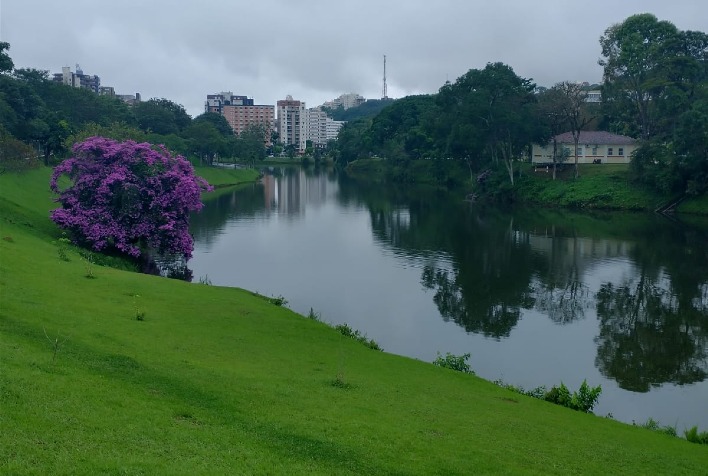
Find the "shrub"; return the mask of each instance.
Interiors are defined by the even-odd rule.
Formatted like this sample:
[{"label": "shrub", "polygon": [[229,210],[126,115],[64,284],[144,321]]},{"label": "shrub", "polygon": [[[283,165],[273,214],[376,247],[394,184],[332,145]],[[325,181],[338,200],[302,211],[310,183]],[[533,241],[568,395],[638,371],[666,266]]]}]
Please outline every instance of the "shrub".
[{"label": "shrub", "polygon": [[457,356],[448,352],[444,357],[438,352],[437,357],[433,362],[434,365],[469,374],[474,374],[467,362],[471,355],[468,353]]},{"label": "shrub", "polygon": [[700,444],[708,445],[708,432],[698,432],[697,426],[695,426],[690,429],[684,431],[684,435],[689,442]]},{"label": "shrub", "polygon": [[16,173],[39,167],[40,163],[33,148],[26,144],[4,133],[0,129],[0,174],[7,172],[12,172]]},{"label": "shrub", "polygon": [[336,325],[335,328],[337,330],[343,335],[351,338],[358,341],[366,346],[371,349],[376,350],[382,351],[383,350],[373,339],[369,339],[364,335],[363,335],[357,330],[353,329],[345,323],[344,324]]},{"label": "shrub", "polygon": [[287,299],[281,295],[280,295],[276,297],[267,298],[269,302],[279,307],[286,306],[288,303]]},{"label": "shrub", "polygon": [[601,393],[601,386],[591,388],[584,379],[578,391],[571,394],[570,390],[562,383],[558,386],[554,386],[548,392],[544,386],[537,387],[531,390],[526,390],[521,387],[503,383],[500,379],[493,382],[502,387],[520,394],[543,400],[576,410],[591,413],[592,409],[597,402]]},{"label": "shrub", "polygon": [[315,310],[311,307],[307,316],[308,318],[312,320],[318,321],[322,318],[321,317],[320,313],[313,311]]},{"label": "shrub", "polygon": [[576,410],[590,413],[597,401],[601,392],[601,386],[590,388],[584,379],[578,391],[571,394],[568,388],[561,382],[560,386],[554,386],[545,394],[544,399],[550,402]]},{"label": "shrub", "polygon": [[[162,146],[156,148],[147,143],[139,144],[133,141],[120,142],[100,137],[93,137],[73,146],[74,156],[55,167],[49,188],[59,195],[58,201],[62,206],[51,213],[52,220],[70,233],[75,241],[86,243],[95,250],[115,249],[132,257],[140,257],[148,247],[160,253],[182,255],[186,258],[192,257],[193,241],[188,229],[189,214],[202,208],[200,193],[211,188],[204,180],[195,176],[191,164],[180,156],[173,156]],[[65,174],[73,182],[67,189],[59,190],[58,179]]]},{"label": "shrub", "polygon": [[653,431],[665,434],[671,436],[676,437],[677,433],[676,428],[668,425],[664,426],[660,426],[659,422],[650,417],[644,424],[640,425],[643,428]]}]

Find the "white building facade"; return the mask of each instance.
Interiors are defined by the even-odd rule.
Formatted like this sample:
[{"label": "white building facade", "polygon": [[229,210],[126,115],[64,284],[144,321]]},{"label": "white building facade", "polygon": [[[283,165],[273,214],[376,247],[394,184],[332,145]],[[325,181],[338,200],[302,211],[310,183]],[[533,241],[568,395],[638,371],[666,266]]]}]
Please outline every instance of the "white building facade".
[{"label": "white building facade", "polygon": [[336,140],[340,129],[345,123],[345,121],[335,121],[326,114],[320,107],[315,108],[306,109],[305,118],[306,118],[305,125],[306,134],[305,141],[312,141],[314,146],[324,147],[330,140]]},{"label": "white building facade", "polygon": [[289,94],[285,100],[281,100],[277,101],[277,115],[276,124],[280,142],[286,147],[292,145],[299,154],[304,153],[306,145],[306,136],[307,132],[306,127],[306,115],[305,102],[293,99]]}]

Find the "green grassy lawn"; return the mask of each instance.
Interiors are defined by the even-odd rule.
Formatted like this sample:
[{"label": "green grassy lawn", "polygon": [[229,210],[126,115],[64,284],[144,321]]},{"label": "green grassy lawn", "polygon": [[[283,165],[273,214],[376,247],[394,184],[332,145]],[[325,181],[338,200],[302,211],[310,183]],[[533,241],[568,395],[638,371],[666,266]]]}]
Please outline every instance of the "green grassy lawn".
[{"label": "green grassy lawn", "polygon": [[507,391],[481,379],[411,359],[371,350],[320,322],[310,320],[244,290],[194,284],[95,266],[92,279],[87,278],[87,265],[73,248],[67,252],[69,262],[60,259],[56,240],[61,235],[47,217],[53,201],[47,187],[50,171],[44,168],[19,175],[0,175],[0,474],[467,474],[490,473],[570,474],[703,474],[708,466],[708,448],[636,427],[573,411]]},{"label": "green grassy lawn", "polygon": [[574,179],[574,166],[566,165],[562,171],[558,173],[556,181],[552,179],[552,172],[546,172],[546,168],[540,168],[534,172],[534,167],[525,163],[521,179],[518,180],[517,197],[522,202],[558,207],[635,210],[653,210],[658,206],[668,201],[670,197],[639,187],[629,181],[627,164],[579,164],[579,179]]},{"label": "green grassy lawn", "polygon": [[708,194],[705,194],[699,197],[692,197],[685,200],[677,207],[677,211],[681,213],[686,213],[708,215]]},{"label": "green grassy lawn", "polygon": [[205,179],[213,186],[217,188],[253,182],[258,178],[259,173],[256,169],[244,168],[220,168],[203,166],[205,167],[195,167],[196,174]]}]

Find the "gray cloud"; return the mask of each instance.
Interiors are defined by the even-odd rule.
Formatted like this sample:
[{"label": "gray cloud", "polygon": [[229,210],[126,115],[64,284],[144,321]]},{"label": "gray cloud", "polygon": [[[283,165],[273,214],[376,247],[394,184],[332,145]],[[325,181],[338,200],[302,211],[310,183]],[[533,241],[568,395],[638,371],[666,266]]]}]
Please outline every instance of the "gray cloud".
[{"label": "gray cloud", "polygon": [[435,92],[448,79],[453,80],[471,68],[482,68],[487,62],[502,61],[513,67],[517,74],[548,86],[563,80],[584,80],[595,82],[601,79],[599,38],[606,28],[635,13],[650,12],[682,29],[708,31],[708,3],[691,0],[637,0],[584,2],[555,0],[499,0],[495,1],[467,0],[354,0],[347,2],[319,0],[202,1],[126,0],[121,2],[22,0],[0,0],[0,40],[11,43],[11,54],[16,66],[59,71],[62,66],[80,63],[86,73],[99,74],[104,85],[113,85],[119,93],[141,92],[144,97],[165,97],[184,105],[192,115],[201,113],[206,94],[226,90],[254,97],[257,103],[272,104],[289,94],[314,106],[345,92],[357,92],[372,99],[381,96],[384,53],[387,57],[388,96]]}]

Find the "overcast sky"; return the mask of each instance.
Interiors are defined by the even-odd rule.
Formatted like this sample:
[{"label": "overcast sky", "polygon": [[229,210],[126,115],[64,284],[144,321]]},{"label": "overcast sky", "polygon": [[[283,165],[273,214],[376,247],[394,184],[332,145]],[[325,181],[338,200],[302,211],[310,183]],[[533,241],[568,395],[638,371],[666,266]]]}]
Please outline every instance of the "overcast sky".
[{"label": "overcast sky", "polygon": [[203,112],[206,95],[224,90],[255,98],[256,104],[272,104],[289,94],[313,107],[346,92],[356,92],[367,98],[381,98],[383,81],[383,55],[387,56],[388,97],[436,92],[448,78],[451,82],[471,68],[482,68],[489,62],[501,61],[511,66],[517,74],[546,87],[563,80],[599,82],[601,78],[599,38],[607,28],[633,14],[647,12],[674,23],[680,29],[708,32],[708,0],[597,0],[593,2],[570,0],[246,0],[124,0],[120,1],[82,0],[0,0],[0,41],[10,42],[14,65],[60,72],[62,66],[80,64],[85,74],[99,75],[103,86],[113,86],[119,95],[140,92],[143,98],[164,97],[183,105],[193,117]]}]

